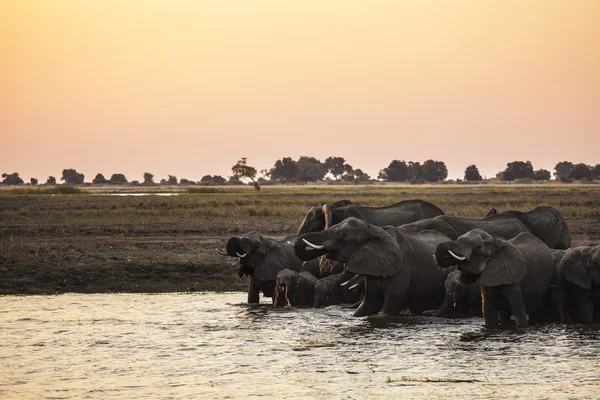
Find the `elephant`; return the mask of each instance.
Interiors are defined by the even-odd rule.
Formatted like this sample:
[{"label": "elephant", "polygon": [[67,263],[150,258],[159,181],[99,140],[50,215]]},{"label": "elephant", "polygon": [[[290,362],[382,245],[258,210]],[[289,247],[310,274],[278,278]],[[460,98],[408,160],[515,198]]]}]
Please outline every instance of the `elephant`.
[{"label": "elephant", "polygon": [[380,227],[355,217],[350,217],[326,230],[319,232],[308,233],[299,237],[294,246],[294,250],[299,259],[308,260],[325,255],[329,258],[346,263],[346,271],[365,276],[365,297],[359,308],[355,311],[354,316],[359,317],[377,314],[382,308],[384,314],[394,316],[406,309],[417,315],[426,309],[437,309],[441,304],[444,289],[443,284],[449,271],[437,267],[432,257],[437,245],[450,239],[436,231],[424,231],[408,234],[400,233],[394,226]]},{"label": "elephant", "polygon": [[268,238],[257,232],[251,232],[241,237],[231,237],[227,242],[225,254],[232,257],[237,257],[239,261],[239,276],[247,275],[249,279],[248,294],[248,303],[259,303],[259,293],[263,291],[263,296],[273,298],[275,297],[275,284],[278,272],[286,268],[298,272],[305,270],[318,275],[319,266],[316,260],[305,264],[294,255],[292,244],[296,237],[290,236],[278,241]]},{"label": "elephant", "polygon": [[439,266],[446,268],[456,265],[462,276],[474,278],[479,277],[482,295],[483,313],[486,327],[497,326],[499,312],[510,312],[515,320],[517,327],[527,327],[527,313],[533,321],[536,312],[543,307],[553,274],[553,263],[551,251],[542,241],[530,233],[521,233],[508,241],[491,235],[481,229],[474,229],[460,236],[457,240],[445,242],[436,247],[434,258]]},{"label": "elephant", "polygon": [[347,272],[340,273],[322,278],[317,281],[314,289],[315,293],[314,298],[313,307],[318,308],[345,303],[355,303],[360,299],[361,292],[355,288],[350,289],[351,285],[344,285],[344,283],[351,281],[355,274]]},{"label": "elephant", "polygon": [[505,215],[514,217],[520,220],[530,231],[533,234],[539,238],[551,249],[568,249],[571,244],[571,236],[570,231],[566,222],[560,213],[554,208],[550,206],[538,206],[527,212],[523,212],[514,210],[510,210],[499,213],[493,207],[486,215],[486,217],[493,215]]},{"label": "elephant", "polygon": [[455,268],[450,271],[444,285],[445,292],[442,307],[436,311],[435,316],[440,317],[447,317],[452,316],[456,317],[469,316],[482,316],[481,292],[479,280],[475,277],[471,275],[463,276],[462,272]]},{"label": "elephant", "polygon": [[562,304],[560,304],[561,315],[567,314],[571,319],[585,323],[591,323],[600,321],[600,245],[594,246],[580,246],[567,250],[558,267],[559,283],[565,298]]},{"label": "elephant", "polygon": [[314,300],[315,286],[317,282],[317,278],[310,273],[306,271],[298,273],[297,271],[291,270],[286,268],[278,272],[276,282],[274,305],[279,306],[283,306],[287,308],[305,306],[312,306]]},{"label": "elephant", "polygon": [[314,207],[309,210],[299,228],[297,237],[310,232],[316,232],[324,230],[350,217],[355,217],[377,226],[383,226],[390,225],[397,226],[416,221],[421,219],[434,217],[440,215],[444,215],[444,212],[438,207],[426,201],[416,199],[414,200],[407,200],[385,207],[369,207],[353,204],[348,200],[339,201],[330,205],[326,204],[321,207]]}]

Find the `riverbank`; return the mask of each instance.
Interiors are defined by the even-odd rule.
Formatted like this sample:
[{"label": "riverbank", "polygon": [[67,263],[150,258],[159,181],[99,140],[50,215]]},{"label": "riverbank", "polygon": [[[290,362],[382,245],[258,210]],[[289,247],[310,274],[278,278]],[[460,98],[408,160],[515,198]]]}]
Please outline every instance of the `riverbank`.
[{"label": "riverbank", "polygon": [[123,292],[169,292],[246,290],[247,278],[238,278],[236,260],[219,255],[214,249],[224,249],[227,238],[257,230],[268,236],[277,238],[295,233],[306,212],[312,206],[347,198],[362,205],[381,206],[408,199],[420,198],[436,204],[448,214],[469,217],[482,217],[491,208],[528,210],[539,205],[552,205],[561,212],[570,226],[574,245],[600,242],[600,187],[596,185],[485,185],[379,186],[370,185],[341,187],[266,187],[259,194],[245,187],[222,190],[215,193],[192,193],[182,192],[169,196],[151,194],[114,192],[118,196],[91,194],[37,194],[7,190],[0,193],[0,294],[32,294],[73,292],[90,293]]}]

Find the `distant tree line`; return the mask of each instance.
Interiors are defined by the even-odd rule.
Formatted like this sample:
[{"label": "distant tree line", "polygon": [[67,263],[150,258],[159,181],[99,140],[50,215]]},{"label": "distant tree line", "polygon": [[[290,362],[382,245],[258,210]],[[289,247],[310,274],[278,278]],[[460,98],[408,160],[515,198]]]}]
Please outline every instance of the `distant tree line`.
[{"label": "distant tree line", "polygon": [[[343,157],[329,157],[323,162],[314,157],[302,156],[295,160],[288,156],[277,160],[271,169],[260,170],[262,177],[257,177],[257,169],[249,165],[246,158],[240,159],[232,168],[233,175],[226,179],[219,175],[205,175],[197,182],[183,178],[179,179],[172,174],[156,183],[153,173],[144,172],[142,182],[136,180],[129,182],[123,173],[113,173],[108,180],[101,172],[96,175],[90,184],[134,185],[245,185],[242,179],[249,178],[256,189],[260,191],[260,185],[274,183],[301,183],[323,181],[329,173],[329,181],[356,183],[363,183],[375,181],[360,169],[353,168]],[[448,175],[448,170],[444,162],[429,159],[423,162],[396,160],[391,161],[388,166],[379,171],[377,180],[388,182],[399,182],[420,183],[444,181]],[[555,165],[553,174],[555,179],[564,182],[583,180],[600,180],[600,163],[593,166],[581,163],[577,164],[563,160]],[[514,161],[507,164],[506,169],[497,173],[496,178],[506,181],[524,180],[543,181],[552,179],[550,171],[544,169],[534,170],[531,161]],[[73,169],[64,169],[60,180],[69,185],[84,184],[84,175]],[[484,180],[476,165],[468,165],[464,173],[464,180],[474,182]],[[18,172],[2,174],[1,184],[10,185],[25,184]],[[44,184],[54,185],[58,182],[54,176],[49,176]],[[29,184],[38,185],[38,179],[31,178]]]}]

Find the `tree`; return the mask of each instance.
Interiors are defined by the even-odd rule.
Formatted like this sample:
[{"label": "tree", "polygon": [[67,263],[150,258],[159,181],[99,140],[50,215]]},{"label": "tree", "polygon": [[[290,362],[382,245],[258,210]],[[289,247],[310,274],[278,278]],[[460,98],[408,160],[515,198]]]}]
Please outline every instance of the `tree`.
[{"label": "tree", "polygon": [[577,180],[591,179],[592,175],[592,168],[588,165],[581,163],[574,165],[571,171],[569,178]]},{"label": "tree", "polygon": [[92,181],[93,184],[104,184],[108,183],[108,182],[103,175],[104,174],[98,173]]},{"label": "tree", "polygon": [[239,176],[235,175],[231,175],[229,179],[228,184],[235,185],[243,185],[244,183],[240,180]]},{"label": "tree", "polygon": [[559,180],[566,180],[570,179],[571,175],[571,172],[573,168],[573,163],[567,161],[563,161],[556,164],[554,168],[556,172],[554,174],[556,179]]},{"label": "tree", "polygon": [[74,169],[65,169],[62,171],[62,175],[61,180],[63,180],[68,184],[82,184],[84,181],[84,175],[80,173],[79,173]]},{"label": "tree", "polygon": [[282,159],[276,161],[274,166],[267,174],[271,180],[279,180],[284,182],[288,182],[293,180],[297,178],[298,173],[299,169],[297,162],[290,157],[285,157]]},{"label": "tree", "polygon": [[548,170],[542,169],[538,170],[537,169],[534,173],[533,180],[539,181],[540,180],[548,180],[551,178],[551,174]]},{"label": "tree", "polygon": [[181,178],[180,180],[180,184],[185,185],[193,185],[196,183],[193,181],[189,180],[185,178]]},{"label": "tree", "polygon": [[231,168],[233,173],[238,179],[243,178],[249,178],[253,182],[255,190],[260,191],[260,185],[256,182],[254,178],[256,177],[257,172],[256,168],[251,166],[247,164],[247,158],[243,157]]},{"label": "tree", "polygon": [[19,177],[19,173],[15,172],[11,174],[5,173],[2,174],[2,178],[6,178],[2,181],[2,184],[11,185],[15,185],[22,184],[25,182]]},{"label": "tree", "polygon": [[337,180],[341,179],[344,173],[351,174],[353,170],[352,166],[346,163],[345,159],[342,157],[328,157],[323,164],[327,171],[333,175]]},{"label": "tree", "polygon": [[112,184],[118,185],[127,184],[128,182],[126,178],[123,174],[119,173],[117,173],[112,175],[109,181]]},{"label": "tree", "polygon": [[38,179],[32,177],[31,179],[30,177],[30,181],[31,185],[37,185],[38,183]]},{"label": "tree", "polygon": [[414,162],[410,161],[408,164],[408,170],[409,180],[413,183],[421,181],[423,181],[423,173],[421,164],[418,162]]},{"label": "tree", "polygon": [[53,176],[49,176],[46,182],[47,185],[56,185],[56,178]]},{"label": "tree", "polygon": [[410,179],[408,166],[406,162],[402,160],[393,160],[387,167],[379,171],[378,178],[389,182],[405,182]]},{"label": "tree", "polygon": [[143,180],[144,178],[143,184],[146,185],[150,185],[154,184],[154,176],[152,173],[146,172],[143,175]]},{"label": "tree", "polygon": [[600,164],[596,164],[594,168],[592,170],[592,179],[600,180]]},{"label": "tree", "polygon": [[206,175],[201,178],[200,183],[202,185],[216,185],[223,184],[227,181],[224,178],[218,175],[210,176],[212,175]]},{"label": "tree", "polygon": [[467,181],[481,181],[482,177],[479,172],[477,166],[473,164],[468,166],[465,171],[464,178]]},{"label": "tree", "polygon": [[435,161],[430,159],[425,161],[421,168],[423,178],[428,182],[435,182],[442,181],[447,178],[448,172],[447,168],[444,162],[440,161]]},{"label": "tree", "polygon": [[507,167],[503,173],[503,179],[507,181],[511,181],[517,179],[533,179],[534,175],[533,167],[530,161],[525,162],[519,161],[515,161],[510,163],[507,163]]},{"label": "tree", "polygon": [[177,176],[168,175],[168,179],[166,180],[166,184],[171,185],[177,185],[178,181],[176,177]]},{"label": "tree", "polygon": [[313,157],[301,156],[297,162],[298,168],[298,172],[297,179],[304,182],[315,181],[322,180],[327,172],[326,167],[317,159]]},{"label": "tree", "polygon": [[342,180],[349,182],[353,182],[362,183],[368,182],[370,180],[370,176],[362,171],[361,169],[356,169],[350,173],[346,173],[346,174],[342,176]]}]

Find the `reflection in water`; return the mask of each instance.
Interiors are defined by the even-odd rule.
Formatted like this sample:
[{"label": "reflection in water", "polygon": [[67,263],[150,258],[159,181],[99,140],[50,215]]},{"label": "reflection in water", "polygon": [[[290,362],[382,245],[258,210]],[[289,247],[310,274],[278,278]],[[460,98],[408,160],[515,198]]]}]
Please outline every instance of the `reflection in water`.
[{"label": "reflection in water", "polygon": [[291,310],[275,309],[266,304],[250,307],[239,302],[246,296],[241,293],[221,294],[118,295],[6,296],[0,300],[0,398],[47,397],[55,398],[160,397],[183,398],[218,398],[255,396],[284,398],[327,397],[484,398],[525,397],[529,398],[596,397],[600,391],[598,346],[600,341],[598,326],[548,324],[521,329],[485,329],[481,318],[449,320],[432,317],[351,318],[352,310],[336,307]]}]

